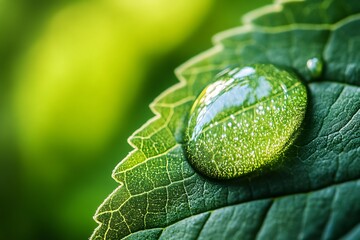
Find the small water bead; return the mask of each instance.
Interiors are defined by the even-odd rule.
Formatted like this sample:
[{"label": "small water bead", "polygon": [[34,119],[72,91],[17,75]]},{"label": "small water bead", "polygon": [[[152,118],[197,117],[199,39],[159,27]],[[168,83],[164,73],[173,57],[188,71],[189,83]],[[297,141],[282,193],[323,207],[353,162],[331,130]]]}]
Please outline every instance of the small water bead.
[{"label": "small water bead", "polygon": [[220,179],[232,179],[255,172],[269,165],[275,164],[281,155],[293,141],[299,130],[305,114],[307,103],[307,95],[306,88],[295,75],[269,64],[256,64],[240,68],[227,69],[217,76],[214,82],[208,85],[197,98],[192,107],[186,133],[187,141],[186,146],[189,162],[200,172],[209,177]]},{"label": "small water bead", "polygon": [[317,78],[321,76],[323,69],[323,64],[321,60],[317,58],[313,57],[315,58],[308,59],[306,63],[306,67],[310,74],[312,78]]}]

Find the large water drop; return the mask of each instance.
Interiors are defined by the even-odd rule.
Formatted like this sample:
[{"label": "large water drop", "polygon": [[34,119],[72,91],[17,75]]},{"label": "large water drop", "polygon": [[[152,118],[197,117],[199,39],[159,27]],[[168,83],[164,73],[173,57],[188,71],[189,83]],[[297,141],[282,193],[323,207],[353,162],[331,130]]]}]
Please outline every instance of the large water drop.
[{"label": "large water drop", "polygon": [[269,64],[257,64],[244,67],[232,68],[224,71],[200,93],[192,107],[186,134],[187,140],[186,147],[189,160],[196,170],[209,177],[221,179],[231,179],[250,174],[263,168],[277,163],[280,156],[291,144],[297,135],[305,114],[307,103],[307,95],[306,88],[298,78],[293,74]]}]

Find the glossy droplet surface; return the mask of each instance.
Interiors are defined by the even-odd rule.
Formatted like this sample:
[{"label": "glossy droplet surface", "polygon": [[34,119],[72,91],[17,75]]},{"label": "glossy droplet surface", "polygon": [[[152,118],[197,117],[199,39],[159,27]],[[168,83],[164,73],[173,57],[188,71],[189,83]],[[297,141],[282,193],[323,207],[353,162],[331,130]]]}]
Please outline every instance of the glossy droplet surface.
[{"label": "glossy droplet surface", "polygon": [[186,136],[187,140],[186,147],[189,161],[198,171],[207,176],[220,179],[231,179],[252,173],[263,168],[274,164],[293,141],[298,133],[305,114],[307,103],[307,95],[306,88],[293,74],[268,64],[258,64],[240,68],[227,69],[217,76],[214,82],[207,86],[196,99],[191,110]]},{"label": "glossy droplet surface", "polygon": [[321,60],[317,58],[312,58],[308,60],[307,59],[306,65],[307,69],[309,72],[312,78],[316,78],[321,76],[323,68],[323,64]]}]

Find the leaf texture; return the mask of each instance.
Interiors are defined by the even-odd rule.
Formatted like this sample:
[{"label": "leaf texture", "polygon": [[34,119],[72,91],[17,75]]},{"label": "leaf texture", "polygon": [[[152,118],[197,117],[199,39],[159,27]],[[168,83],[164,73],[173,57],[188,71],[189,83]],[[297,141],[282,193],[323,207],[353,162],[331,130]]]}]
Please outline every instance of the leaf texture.
[{"label": "leaf texture", "polygon": [[[96,239],[249,239],[257,238],[286,239],[298,238],[353,239],[360,236],[360,181],[360,109],[360,30],[360,4],[354,0],[279,1],[272,5],[248,14],[244,19],[244,26],[226,31],[215,37],[215,47],[189,61],[177,69],[176,73],[181,82],[160,95],[150,107],[156,115],[130,137],[129,142],[135,149],[113,170],[113,178],[121,184],[104,202],[96,212],[95,219],[99,224],[91,238]],[[219,181],[208,179],[199,174],[189,165],[184,148],[184,135],[191,106],[199,93],[213,80],[215,75],[227,67],[254,63],[270,63],[294,70],[308,84],[309,102],[302,133],[287,154],[282,167],[255,177],[230,181]],[[325,67],[320,78],[313,80],[306,68],[306,61],[314,56],[323,60]]]}]

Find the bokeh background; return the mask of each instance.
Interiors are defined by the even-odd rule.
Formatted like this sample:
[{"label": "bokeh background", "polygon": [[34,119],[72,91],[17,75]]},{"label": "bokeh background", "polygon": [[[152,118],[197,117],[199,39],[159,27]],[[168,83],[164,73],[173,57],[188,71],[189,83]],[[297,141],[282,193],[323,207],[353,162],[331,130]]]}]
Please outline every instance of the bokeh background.
[{"label": "bokeh background", "polygon": [[148,107],[149,103],[164,90],[178,81],[173,72],[175,68],[190,58],[212,46],[211,37],[218,32],[239,25],[241,16],[248,11],[271,2],[270,0],[247,1],[181,0],[106,0],[100,1],[62,0],[0,0],[0,211],[0,239],[88,239],[96,225],[92,218],[97,207],[118,184],[110,177],[112,169],[132,149],[125,140],[153,115]]}]

